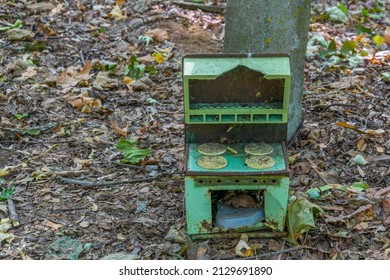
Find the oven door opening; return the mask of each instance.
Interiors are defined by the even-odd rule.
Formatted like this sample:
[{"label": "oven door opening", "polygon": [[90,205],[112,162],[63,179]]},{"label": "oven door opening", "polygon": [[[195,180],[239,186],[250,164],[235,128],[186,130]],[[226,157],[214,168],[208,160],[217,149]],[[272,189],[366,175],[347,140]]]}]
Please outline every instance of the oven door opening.
[{"label": "oven door opening", "polygon": [[264,201],[263,190],[236,190],[232,191],[211,191],[212,205],[213,226],[218,228],[225,229],[252,228],[265,220]]}]

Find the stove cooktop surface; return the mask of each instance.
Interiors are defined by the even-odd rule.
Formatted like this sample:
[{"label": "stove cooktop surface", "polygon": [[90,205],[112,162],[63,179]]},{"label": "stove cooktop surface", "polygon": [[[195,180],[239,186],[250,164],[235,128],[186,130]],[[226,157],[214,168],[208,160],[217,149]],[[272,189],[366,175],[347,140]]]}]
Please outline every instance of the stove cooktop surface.
[{"label": "stove cooktop surface", "polygon": [[200,167],[197,162],[203,155],[198,152],[198,147],[203,143],[189,143],[187,146],[187,174],[192,173],[202,175],[200,174],[212,173],[216,175],[224,173],[238,175],[255,175],[261,173],[261,174],[284,173],[288,173],[288,164],[286,158],[285,149],[283,143],[266,143],[272,146],[273,150],[272,153],[266,155],[271,157],[275,160],[275,164],[269,168],[256,169],[246,166],[245,161],[248,156],[244,151],[244,147],[250,143],[239,143],[228,145],[228,147],[236,151],[237,155],[228,150],[220,156],[226,157],[227,163],[225,167],[218,169],[209,169]]}]

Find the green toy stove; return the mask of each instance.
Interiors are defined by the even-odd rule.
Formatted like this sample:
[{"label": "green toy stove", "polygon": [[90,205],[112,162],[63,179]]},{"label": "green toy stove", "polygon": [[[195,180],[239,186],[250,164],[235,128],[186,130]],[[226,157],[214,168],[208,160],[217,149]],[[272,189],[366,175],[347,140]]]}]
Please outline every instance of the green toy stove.
[{"label": "green toy stove", "polygon": [[261,55],[222,54],[218,55],[189,55],[183,58],[183,69],[186,157],[185,198],[187,225],[188,232],[192,238],[235,237],[244,232],[253,237],[280,237],[286,235],[285,225],[289,188],[289,171],[285,143],[287,136],[288,109],[290,92],[290,64],[288,55]]}]

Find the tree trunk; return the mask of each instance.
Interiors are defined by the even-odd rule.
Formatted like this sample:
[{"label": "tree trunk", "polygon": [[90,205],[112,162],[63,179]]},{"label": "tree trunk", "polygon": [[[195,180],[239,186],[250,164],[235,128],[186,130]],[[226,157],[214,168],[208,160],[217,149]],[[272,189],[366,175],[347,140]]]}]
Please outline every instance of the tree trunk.
[{"label": "tree trunk", "polygon": [[288,138],[291,139],[300,124],[301,118],[301,113],[304,76],[304,66],[306,50],[308,29],[309,29],[311,0],[228,0],[227,5],[224,50],[225,53],[287,53],[291,59],[291,86],[289,111]]}]

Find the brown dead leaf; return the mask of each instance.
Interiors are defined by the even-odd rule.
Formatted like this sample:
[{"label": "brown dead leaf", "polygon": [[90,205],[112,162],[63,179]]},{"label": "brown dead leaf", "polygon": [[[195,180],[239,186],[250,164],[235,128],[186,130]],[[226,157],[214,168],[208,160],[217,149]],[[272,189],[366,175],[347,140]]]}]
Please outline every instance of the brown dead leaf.
[{"label": "brown dead leaf", "polygon": [[74,160],[74,163],[78,164],[78,163],[86,166],[90,165],[92,162],[92,160],[90,159],[81,159],[76,157]]},{"label": "brown dead leaf", "polygon": [[362,231],[360,230],[366,230],[368,227],[369,226],[367,222],[362,222],[358,224],[354,227],[356,230]]},{"label": "brown dead leaf", "polygon": [[51,29],[46,25],[45,25],[40,22],[38,22],[37,27],[38,32],[39,32],[44,35],[47,36],[57,36],[57,33]]},{"label": "brown dead leaf", "polygon": [[390,199],[383,199],[381,202],[382,207],[385,215],[386,217],[390,216]]},{"label": "brown dead leaf", "polygon": [[384,42],[388,45],[390,46],[390,26],[387,26],[384,34]]},{"label": "brown dead leaf", "polygon": [[91,71],[92,64],[90,60],[87,60],[86,64],[85,65],[81,70],[82,71],[78,72],[73,68],[70,68],[64,69],[60,75],[56,78],[57,85],[64,86],[62,87],[76,86],[79,82],[83,80],[87,80],[90,78],[89,75],[90,69]]},{"label": "brown dead leaf", "polygon": [[357,146],[358,150],[362,152],[367,148],[367,144],[364,139],[365,138],[362,138],[358,141]]},{"label": "brown dead leaf", "polygon": [[324,172],[319,171],[317,168],[318,168],[314,162],[309,159],[306,159],[310,162],[311,166],[323,182],[328,185],[331,184],[342,184],[342,182],[338,174],[335,170],[331,170]]},{"label": "brown dead leaf", "polygon": [[281,243],[276,240],[272,239],[269,240],[268,249],[271,251],[278,251],[280,250],[282,246]]},{"label": "brown dead leaf", "polygon": [[118,5],[120,7],[124,4],[125,0],[116,0],[116,5]]},{"label": "brown dead leaf", "polygon": [[241,208],[239,207],[246,208],[254,208],[256,207],[256,203],[252,197],[246,194],[242,194],[235,196],[231,197],[227,202],[226,200],[226,204],[231,205],[236,208]]},{"label": "brown dead leaf", "polygon": [[343,211],[344,209],[344,207],[337,205],[321,205],[321,208],[326,211]]},{"label": "brown dead leaf", "polygon": [[7,36],[10,41],[24,41],[33,39],[35,35],[35,33],[31,31],[26,29],[15,28],[6,31]]},{"label": "brown dead leaf", "polygon": [[101,112],[102,108],[103,109],[101,101],[102,100],[90,97],[89,97],[88,93],[84,93],[79,95],[76,95],[71,93],[65,96],[64,97],[65,100],[73,107],[78,110],[79,110],[84,113],[91,113],[92,111],[96,111]]},{"label": "brown dead leaf", "polygon": [[23,72],[22,73],[21,77],[19,77],[16,79],[14,79],[20,82],[22,81],[26,81],[31,78],[35,77],[37,75],[37,71],[35,67],[29,67]]},{"label": "brown dead leaf", "polygon": [[52,10],[55,6],[53,4],[49,3],[48,2],[50,1],[44,2],[39,1],[41,2],[31,4],[31,3],[26,6],[29,9],[37,12],[48,11]]},{"label": "brown dead leaf", "polygon": [[361,213],[365,214],[363,213],[367,211],[373,212],[372,211],[373,205],[369,204],[368,205],[362,206],[352,213],[348,215],[342,215],[334,217],[328,216],[325,221],[328,223],[333,223],[345,220],[345,219],[349,219]]},{"label": "brown dead leaf", "polygon": [[45,219],[42,223],[43,225],[48,227],[53,231],[55,231],[63,227],[64,225],[56,223],[50,221]]},{"label": "brown dead leaf", "polygon": [[377,152],[382,154],[383,153],[385,152],[385,148],[381,146],[377,146],[375,147]]},{"label": "brown dead leaf", "polygon": [[390,217],[389,215],[383,223],[385,226],[390,225]]},{"label": "brown dead leaf", "polygon": [[169,36],[167,31],[163,29],[159,28],[155,28],[157,29],[150,30],[145,33],[145,35],[150,37],[154,39],[153,40],[160,42],[164,42],[164,41],[169,39]]},{"label": "brown dead leaf", "polygon": [[118,124],[117,121],[113,121],[111,122],[111,126],[115,131],[115,132],[124,137],[127,138],[128,130],[128,124],[127,122],[125,128],[121,129]]},{"label": "brown dead leaf", "polygon": [[339,122],[338,120],[335,124],[338,126],[346,128],[353,130],[358,133],[362,134],[371,135],[369,136],[374,136],[378,137],[383,136],[383,134],[386,132],[382,129],[372,130],[365,130],[365,131],[358,129],[355,125],[344,122]]},{"label": "brown dead leaf", "polygon": [[119,5],[115,5],[114,9],[108,14],[108,18],[111,19],[119,20],[127,18],[127,16],[123,14],[121,9]]},{"label": "brown dead leaf", "polygon": [[75,77],[76,78],[80,80],[88,80],[89,78],[89,74],[92,67],[92,63],[91,60],[87,60],[84,66],[79,73],[76,74]]},{"label": "brown dead leaf", "polygon": [[330,86],[333,88],[342,90],[343,89],[347,89],[354,86],[363,80],[361,76],[350,76],[352,77],[346,76],[348,77],[343,77],[339,79],[339,81],[332,83]]},{"label": "brown dead leaf", "polygon": [[64,69],[59,76],[58,75],[56,81],[57,85],[58,85],[66,87],[67,86],[75,86],[78,84],[79,80],[74,78],[75,77],[69,74],[67,69]]},{"label": "brown dead leaf", "polygon": [[144,63],[148,63],[156,61],[155,60],[155,59],[152,55],[148,54],[148,55],[141,57],[137,58],[138,62]]},{"label": "brown dead leaf", "polygon": [[73,170],[78,171],[79,171],[85,167],[87,167],[91,165],[92,161],[91,159],[81,159],[76,157],[75,159],[74,157],[74,162],[76,165],[75,169]]}]

